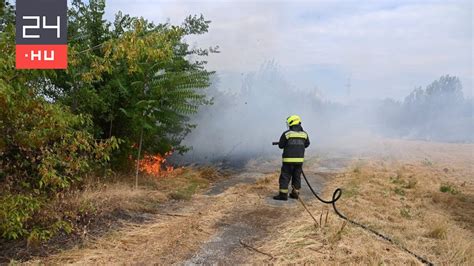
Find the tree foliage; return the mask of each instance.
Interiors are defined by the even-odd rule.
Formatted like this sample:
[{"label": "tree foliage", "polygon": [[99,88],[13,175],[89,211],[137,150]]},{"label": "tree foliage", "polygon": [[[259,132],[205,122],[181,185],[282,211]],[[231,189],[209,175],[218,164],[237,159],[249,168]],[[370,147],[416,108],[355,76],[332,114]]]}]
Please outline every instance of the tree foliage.
[{"label": "tree foliage", "polygon": [[45,224],[33,224],[32,219],[49,199],[66,190],[79,181],[83,175],[109,160],[110,149],[117,148],[117,141],[113,138],[102,141],[96,141],[93,135],[86,130],[91,126],[91,121],[86,115],[74,115],[65,107],[57,103],[48,102],[38,91],[45,83],[46,71],[15,71],[14,66],[14,26],[8,25],[2,33],[2,38],[0,42],[0,50],[3,55],[0,59],[0,114],[0,185],[0,235],[5,238],[16,238],[24,236],[45,238],[54,231],[66,226],[60,217],[50,220]]},{"label": "tree foliage", "polygon": [[398,136],[421,139],[449,141],[473,141],[472,131],[474,130],[473,115],[473,101],[469,99],[464,98],[460,79],[455,76],[445,75],[429,84],[424,90],[420,87],[415,89],[401,102],[390,100],[385,101],[378,112],[379,119],[389,132]]},{"label": "tree foliage", "polygon": [[192,49],[182,40],[186,35],[206,33],[210,22],[199,16],[188,16],[182,25],[155,24],[143,18],[132,17],[118,13],[113,24],[104,19],[105,0],[92,0],[85,3],[80,0],[73,0],[68,12],[69,66],[67,70],[15,70],[15,48],[14,7],[7,2],[2,2],[0,18],[0,129],[0,235],[4,238],[13,239],[26,236],[30,238],[45,240],[61,229],[68,231],[70,227],[60,215],[56,217],[41,217],[41,212],[50,200],[81,184],[82,178],[100,167],[109,167],[109,160],[119,167],[128,165],[135,154],[138,142],[142,143],[145,151],[151,153],[159,152],[163,153],[175,149],[185,152],[186,148],[179,144],[192,127],[189,116],[197,111],[198,107],[209,102],[200,90],[209,86],[210,72],[205,69],[205,61],[193,61],[214,52],[218,48]]},{"label": "tree foliage", "polygon": [[206,33],[210,22],[205,20],[202,16],[189,16],[180,27],[166,23],[157,25],[143,18],[131,17],[118,12],[113,23],[105,22],[104,15],[105,3],[101,0],[90,1],[86,4],[78,0],[74,0],[69,12],[70,64],[69,69],[51,78],[52,86],[45,88],[44,93],[56,101],[70,106],[74,113],[87,114],[93,117],[94,134],[98,138],[105,139],[114,136],[123,140],[119,153],[113,158],[116,166],[126,165],[129,157],[135,153],[143,130],[143,147],[147,153],[164,153],[172,149],[186,151],[186,147],[180,145],[183,138],[194,126],[189,119],[189,115],[195,113],[200,105],[210,103],[200,90],[209,86],[209,78],[212,73],[204,69],[205,61],[191,61],[192,58],[199,58],[211,52],[216,52],[216,48],[204,49],[192,49],[182,40],[186,35]]}]

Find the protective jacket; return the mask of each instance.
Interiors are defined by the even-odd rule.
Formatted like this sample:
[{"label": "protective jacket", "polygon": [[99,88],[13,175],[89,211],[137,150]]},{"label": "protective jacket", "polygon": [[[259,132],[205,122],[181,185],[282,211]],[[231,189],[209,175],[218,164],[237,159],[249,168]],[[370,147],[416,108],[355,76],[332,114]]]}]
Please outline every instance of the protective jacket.
[{"label": "protective jacket", "polygon": [[301,125],[294,125],[296,126],[291,126],[289,130],[285,131],[281,136],[279,142],[279,148],[283,150],[282,159],[284,163],[304,163],[304,158],[305,148],[307,148],[310,144],[309,138],[307,133],[303,129]]}]

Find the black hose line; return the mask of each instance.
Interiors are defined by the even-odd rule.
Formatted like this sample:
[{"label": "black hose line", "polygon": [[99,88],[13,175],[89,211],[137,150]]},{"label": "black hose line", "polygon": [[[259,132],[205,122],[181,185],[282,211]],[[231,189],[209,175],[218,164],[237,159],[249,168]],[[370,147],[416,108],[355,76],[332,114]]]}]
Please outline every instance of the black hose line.
[{"label": "black hose line", "polygon": [[423,256],[418,255],[406,248],[397,243],[391,238],[385,235],[374,230],[363,224],[357,222],[348,218],[340,212],[336,207],[336,203],[340,198],[342,194],[341,188],[337,188],[333,193],[332,200],[328,201],[321,198],[318,195],[313,189],[303,171],[302,170],[302,174],[306,182],[312,193],[317,199],[323,203],[327,204],[331,204],[336,214],[341,218],[351,223],[352,224],[362,228],[368,231],[398,247],[417,258],[419,261],[427,265],[433,265],[433,263],[422,257]]}]

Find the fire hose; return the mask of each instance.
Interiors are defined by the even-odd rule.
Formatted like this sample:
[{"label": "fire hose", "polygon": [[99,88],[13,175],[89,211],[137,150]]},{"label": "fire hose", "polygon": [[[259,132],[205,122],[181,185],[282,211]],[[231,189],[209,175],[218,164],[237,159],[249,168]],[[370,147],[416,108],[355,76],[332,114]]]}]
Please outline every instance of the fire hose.
[{"label": "fire hose", "polygon": [[[370,232],[381,238],[398,247],[409,254],[410,254],[416,258],[421,262],[427,265],[435,265],[423,257],[417,254],[403,246],[395,242],[392,238],[377,231],[365,225],[348,218],[338,210],[336,206],[336,202],[341,198],[342,194],[342,189],[338,188],[333,192],[332,199],[328,201],[323,199],[315,192],[307,178],[303,170],[302,174],[309,188],[314,196],[321,202],[325,204],[331,204],[335,213],[342,219],[369,232]],[[278,145],[280,142],[272,142],[273,145]]]}]

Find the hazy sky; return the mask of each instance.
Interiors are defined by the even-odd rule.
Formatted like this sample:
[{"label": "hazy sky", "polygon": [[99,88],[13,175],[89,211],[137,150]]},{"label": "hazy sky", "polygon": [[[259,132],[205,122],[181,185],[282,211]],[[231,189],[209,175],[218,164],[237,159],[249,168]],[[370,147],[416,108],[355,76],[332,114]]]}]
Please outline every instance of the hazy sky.
[{"label": "hazy sky", "polygon": [[461,77],[466,96],[472,97],[473,71],[473,8],[471,0],[449,1],[328,1],[197,1],[107,0],[107,17],[112,19],[114,13],[120,10],[135,16],[142,16],[158,23],[168,20],[179,25],[188,14],[202,14],[212,22],[208,34],[194,38],[188,38],[189,42],[201,47],[219,45],[221,53],[212,55],[209,59],[209,68],[217,71],[223,78],[223,87],[234,88],[240,86],[238,78],[242,72],[256,71],[264,61],[274,59],[281,68],[290,84],[297,89],[319,89],[323,95],[331,99],[338,99],[347,94],[347,85],[350,79],[351,97],[356,98],[377,98],[392,97],[400,99],[407,95],[415,86],[425,86],[445,73]]}]

